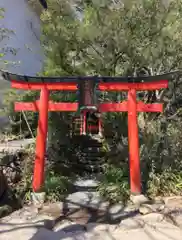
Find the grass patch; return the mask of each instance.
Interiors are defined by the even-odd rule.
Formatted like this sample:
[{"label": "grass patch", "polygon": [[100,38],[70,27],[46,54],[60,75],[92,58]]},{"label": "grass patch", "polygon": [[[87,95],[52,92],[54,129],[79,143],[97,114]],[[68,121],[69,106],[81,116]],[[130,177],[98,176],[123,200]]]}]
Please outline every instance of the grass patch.
[{"label": "grass patch", "polygon": [[112,166],[114,165],[110,165],[106,164],[104,168],[104,172],[103,179],[99,186],[98,185],[98,190],[101,195],[102,196],[112,203],[126,203],[129,197],[129,187],[128,174],[122,169],[118,167]]}]

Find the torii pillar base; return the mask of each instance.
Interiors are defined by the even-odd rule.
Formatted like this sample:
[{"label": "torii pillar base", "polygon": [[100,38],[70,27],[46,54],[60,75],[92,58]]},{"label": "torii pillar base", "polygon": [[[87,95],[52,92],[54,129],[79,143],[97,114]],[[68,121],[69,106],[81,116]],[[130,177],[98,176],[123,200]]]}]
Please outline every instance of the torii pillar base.
[{"label": "torii pillar base", "polygon": [[136,206],[140,206],[140,205],[149,203],[150,201],[145,195],[141,194],[136,194],[138,195],[131,194],[130,197],[130,201]]},{"label": "torii pillar base", "polygon": [[31,198],[33,205],[37,207],[37,208],[41,208],[43,205],[45,201],[46,197],[46,193],[44,192],[38,192],[40,193],[36,192],[32,192],[31,194]]}]

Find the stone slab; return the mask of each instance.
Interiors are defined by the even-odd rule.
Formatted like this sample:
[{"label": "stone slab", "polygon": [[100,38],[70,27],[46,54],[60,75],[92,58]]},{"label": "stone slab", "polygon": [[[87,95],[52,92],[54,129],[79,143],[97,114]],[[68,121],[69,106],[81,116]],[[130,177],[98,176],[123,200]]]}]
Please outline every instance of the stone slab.
[{"label": "stone slab", "polygon": [[166,197],[164,198],[165,206],[168,208],[174,208],[172,209],[177,208],[179,209],[180,207],[182,210],[182,196],[173,196],[171,197]]},{"label": "stone slab", "polygon": [[91,179],[80,179],[76,180],[73,184],[76,186],[81,187],[98,187],[99,181],[98,181]]},{"label": "stone slab", "polygon": [[140,195],[132,195],[130,196],[130,200],[131,200],[133,204],[140,206],[142,204],[146,204],[150,202],[150,201],[147,197],[142,194]]},{"label": "stone slab", "polygon": [[108,202],[103,200],[100,196],[98,192],[76,192],[72,194],[71,194],[66,198],[66,202],[69,204],[70,208],[79,207],[85,207],[92,208],[96,209],[105,210],[108,208],[109,204]]}]

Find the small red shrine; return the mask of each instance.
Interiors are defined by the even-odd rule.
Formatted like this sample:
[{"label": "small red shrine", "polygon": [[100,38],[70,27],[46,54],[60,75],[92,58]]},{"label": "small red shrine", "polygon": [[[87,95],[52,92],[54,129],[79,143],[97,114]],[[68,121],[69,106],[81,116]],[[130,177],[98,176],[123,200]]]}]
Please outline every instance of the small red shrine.
[{"label": "small red shrine", "polygon": [[[104,112],[128,112],[128,134],[129,156],[130,180],[130,188],[132,194],[141,194],[140,164],[137,113],[140,112],[163,112],[163,105],[160,103],[155,103],[147,104],[141,101],[137,101],[137,91],[149,91],[158,90],[168,87],[168,81],[170,74],[161,75],[146,77],[100,77],[96,76],[74,77],[32,77],[19,75],[3,72],[3,76],[6,80],[11,81],[11,86],[16,89],[31,90],[31,91],[38,90],[40,91],[40,97],[39,101],[31,102],[15,102],[15,111],[39,111],[39,117],[36,144],[34,169],[33,184],[33,188],[34,192],[40,192],[44,182],[44,171],[45,163],[46,143],[48,127],[48,111],[69,111],[77,113],[74,121],[76,124],[79,119],[79,131],[77,134],[83,135],[92,134],[102,134],[101,114]],[[129,94],[125,101],[118,103],[114,102],[100,103],[97,102],[95,91],[97,90],[102,91],[125,91]],[[78,91],[78,102],[73,103],[61,102],[54,102],[49,99],[49,94],[51,90],[66,91]]]}]

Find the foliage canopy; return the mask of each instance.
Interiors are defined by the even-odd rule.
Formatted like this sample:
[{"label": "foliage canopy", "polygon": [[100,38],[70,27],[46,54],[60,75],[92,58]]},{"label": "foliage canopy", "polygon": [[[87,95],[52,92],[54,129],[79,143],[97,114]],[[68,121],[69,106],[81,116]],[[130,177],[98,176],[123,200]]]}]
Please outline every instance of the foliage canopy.
[{"label": "foliage canopy", "polygon": [[42,16],[43,28],[43,41],[46,58],[46,62],[44,70],[45,75],[106,75],[112,76],[115,75],[135,75],[140,74],[142,68],[147,69],[147,74],[155,74],[181,68],[182,58],[182,47],[181,43],[182,31],[181,27],[182,21],[182,5],[181,1],[170,1],[169,3],[158,0],[113,1],[109,0],[95,1],[80,1],[73,5],[73,1],[57,0],[48,1],[49,10],[44,12]]}]

